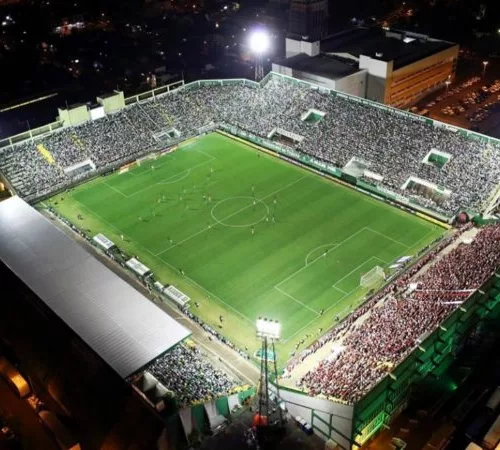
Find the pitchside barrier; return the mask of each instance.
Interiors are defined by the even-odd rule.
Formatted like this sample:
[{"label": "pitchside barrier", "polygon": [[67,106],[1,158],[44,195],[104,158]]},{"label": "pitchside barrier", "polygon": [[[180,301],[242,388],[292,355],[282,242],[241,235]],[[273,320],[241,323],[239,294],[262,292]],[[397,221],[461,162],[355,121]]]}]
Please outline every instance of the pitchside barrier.
[{"label": "pitchside barrier", "polygon": [[[402,116],[412,121],[421,121],[437,128],[445,128],[450,131],[460,134],[469,139],[480,141],[487,145],[500,144],[500,140],[424,117],[388,106],[316,85],[309,82],[273,72],[269,72],[260,83],[244,79],[208,80],[200,80],[185,84],[183,79],[145,93],[123,99],[127,108],[135,103],[152,101],[180,90],[187,90],[204,86],[220,86],[237,84],[254,88],[263,88],[272,77],[278,77],[292,84],[296,84],[335,97],[339,97],[348,101],[365,104],[392,114]],[[401,195],[379,186],[373,186],[358,180],[347,181],[374,197],[380,196],[389,201],[422,213],[424,218],[447,228],[446,223],[451,222],[450,218],[421,206]],[[64,128],[62,121],[58,121],[27,131],[0,141],[0,152],[5,148],[12,147],[25,141],[48,136]],[[160,143],[154,148],[145,149],[133,158],[126,158],[97,173],[93,172],[75,182],[74,181],[55,187],[56,193],[90,178],[116,168],[136,158],[162,148],[166,145]],[[332,168],[329,164],[318,161],[311,157],[300,154],[297,156],[290,156],[297,162],[305,160],[305,165],[337,178],[341,177],[343,172],[339,169]],[[279,147],[273,148],[271,144],[260,138],[247,136],[246,138],[256,141],[258,145],[270,148],[281,156],[287,155],[294,150]],[[50,194],[35,194],[24,199],[31,202],[47,198]],[[192,135],[168,142],[169,146],[185,140]],[[477,212],[471,212],[469,216],[475,216]],[[208,125],[213,130],[216,126]],[[232,130],[226,130],[233,134],[235,134]],[[55,195],[53,190],[50,195]]]},{"label": "pitchside barrier", "polygon": [[221,123],[217,131],[220,133],[247,144],[250,142],[256,148],[260,150],[264,149],[268,153],[290,161],[319,173],[333,178],[337,181],[344,181],[346,185],[354,188],[377,199],[386,201],[422,218],[438,225],[446,229],[452,228],[448,223],[452,219],[443,215],[425,208],[417,204],[403,196],[393,192],[383,187],[371,185],[362,181],[351,175],[346,174],[339,168],[333,165],[304,154],[292,149],[284,148],[273,142],[263,138],[258,137],[247,131],[234,126]]},{"label": "pitchside barrier", "polygon": [[[446,229],[452,228],[448,223],[452,219],[435,212],[424,208],[403,196],[380,186],[373,186],[344,173],[341,169],[333,165],[292,149],[284,148],[274,142],[256,136],[249,132],[228,124],[222,123],[220,124],[213,124],[200,130],[195,134],[184,136],[171,142],[168,148],[176,148],[180,144],[185,144],[197,138],[199,134],[205,134],[212,131],[216,131],[260,150],[289,161],[321,175],[326,175],[340,183],[354,188],[379,200],[383,200]],[[61,184],[49,193],[41,195],[32,195],[25,198],[26,202],[37,202],[53,196],[73,186],[80,184],[98,176],[108,174],[118,169],[122,173],[130,169],[141,160],[149,159],[151,154],[157,156],[159,152],[163,154],[166,150],[164,145],[157,145],[148,148],[136,155],[118,160],[110,166],[90,173],[86,176],[81,177],[77,182],[73,181]]]}]

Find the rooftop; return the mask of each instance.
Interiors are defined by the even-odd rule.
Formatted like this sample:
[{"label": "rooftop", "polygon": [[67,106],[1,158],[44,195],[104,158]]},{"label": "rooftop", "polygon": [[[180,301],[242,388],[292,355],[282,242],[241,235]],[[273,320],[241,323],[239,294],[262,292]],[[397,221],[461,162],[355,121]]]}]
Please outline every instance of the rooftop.
[{"label": "rooftop", "polygon": [[335,79],[344,77],[360,71],[357,65],[347,63],[331,56],[321,55],[311,57],[304,53],[303,53],[278,61],[278,64],[296,70],[311,73],[317,75]]},{"label": "rooftop", "polygon": [[110,98],[115,96],[120,93],[117,91],[111,91],[113,92],[108,92],[98,95],[97,97],[101,99],[105,99]]},{"label": "rooftop", "polygon": [[191,332],[155,305],[66,235],[47,219],[19,197],[13,197],[0,203],[0,260],[18,277],[91,348],[124,379],[131,375],[187,337]]},{"label": "rooftop", "polygon": [[457,44],[445,41],[431,39],[423,35],[419,35],[396,30],[386,30],[379,28],[372,28],[360,27],[347,30],[329,37],[321,42],[321,53],[347,53],[352,55],[358,59],[361,54],[384,61],[394,61],[394,69],[400,68],[431,55],[452,47]]}]

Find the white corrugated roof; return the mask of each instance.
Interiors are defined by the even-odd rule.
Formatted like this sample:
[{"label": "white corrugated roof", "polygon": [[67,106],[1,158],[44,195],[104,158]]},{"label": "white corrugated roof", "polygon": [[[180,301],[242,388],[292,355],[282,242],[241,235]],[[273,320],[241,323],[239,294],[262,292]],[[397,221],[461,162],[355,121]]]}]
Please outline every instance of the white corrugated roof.
[{"label": "white corrugated roof", "polygon": [[79,245],[68,237],[46,218],[17,196],[0,203],[0,259],[57,315],[124,379],[187,337],[190,332],[119,277]]}]

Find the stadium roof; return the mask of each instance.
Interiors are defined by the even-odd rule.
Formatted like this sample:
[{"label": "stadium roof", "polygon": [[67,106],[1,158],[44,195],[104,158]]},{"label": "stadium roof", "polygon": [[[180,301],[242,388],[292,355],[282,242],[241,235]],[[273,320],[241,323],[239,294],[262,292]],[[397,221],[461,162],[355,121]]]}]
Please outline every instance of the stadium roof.
[{"label": "stadium roof", "polygon": [[119,277],[19,197],[13,197],[0,203],[0,259],[58,316],[78,335],[110,366],[122,377],[126,378],[187,337],[190,332]]},{"label": "stadium roof", "polygon": [[428,38],[427,36],[414,34],[396,30],[386,30],[379,28],[372,28],[360,27],[347,30],[329,37],[321,42],[321,52],[326,53],[348,53],[358,58],[361,54],[387,62],[394,61],[394,69],[400,68],[431,55],[457,45],[450,42]]},{"label": "stadium roof", "polygon": [[333,57],[322,55],[311,57],[303,53],[278,61],[278,64],[292,69],[333,79],[341,78],[357,72],[360,70],[356,65],[350,64]]}]

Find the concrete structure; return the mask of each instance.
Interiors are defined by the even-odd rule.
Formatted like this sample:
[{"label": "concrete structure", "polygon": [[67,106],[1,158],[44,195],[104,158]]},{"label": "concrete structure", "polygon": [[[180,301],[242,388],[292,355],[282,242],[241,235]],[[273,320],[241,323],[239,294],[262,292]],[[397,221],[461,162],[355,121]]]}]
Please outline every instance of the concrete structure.
[{"label": "concrete structure", "polygon": [[[312,425],[314,432],[326,440],[332,440],[343,450],[352,450],[362,448],[384,427],[390,427],[391,422],[407,407],[413,384],[425,379],[436,380],[444,376],[469,338],[483,328],[488,321],[496,325],[500,307],[500,275],[496,273],[465,301],[462,306],[449,315],[440,326],[427,336],[423,336],[421,344],[353,406],[324,398],[312,397],[303,392],[279,384],[280,398],[285,402],[288,410],[293,417],[300,416]],[[452,389],[456,389],[463,380],[455,379]],[[271,391],[275,393],[275,388],[271,387]]]},{"label": "concrete structure", "polygon": [[66,324],[104,361],[122,378],[127,378],[189,336],[191,332],[151,302],[63,233],[52,223],[19,197],[13,197],[0,203],[0,260],[57,316]]},{"label": "concrete structure", "polygon": [[58,108],[58,119],[64,127],[77,126],[102,117],[106,114],[108,114],[122,110],[125,106],[125,102],[124,93],[121,91],[114,91],[114,92],[102,95],[96,98],[97,104],[99,106],[91,108],[86,104],[77,104],[68,106],[65,108]]},{"label": "concrete structure", "polygon": [[431,92],[445,85],[446,80],[454,79],[459,48],[457,44],[430,38],[429,36],[401,31],[362,27],[348,30],[322,40],[314,40],[289,36],[286,40],[286,58],[273,64],[273,71],[308,81],[324,87],[337,90],[400,108],[407,108]]},{"label": "concrete structure", "polygon": [[290,6],[289,19],[288,35],[296,39],[304,39],[314,41],[325,37],[328,32],[328,0],[291,0]]},{"label": "concrete structure", "polygon": [[287,59],[284,65],[282,62],[273,64],[273,71],[288,76],[300,79],[326,88],[343,92],[364,98],[366,93],[367,71],[359,69],[354,63],[337,58],[320,54],[311,57],[304,53],[299,53]]}]

